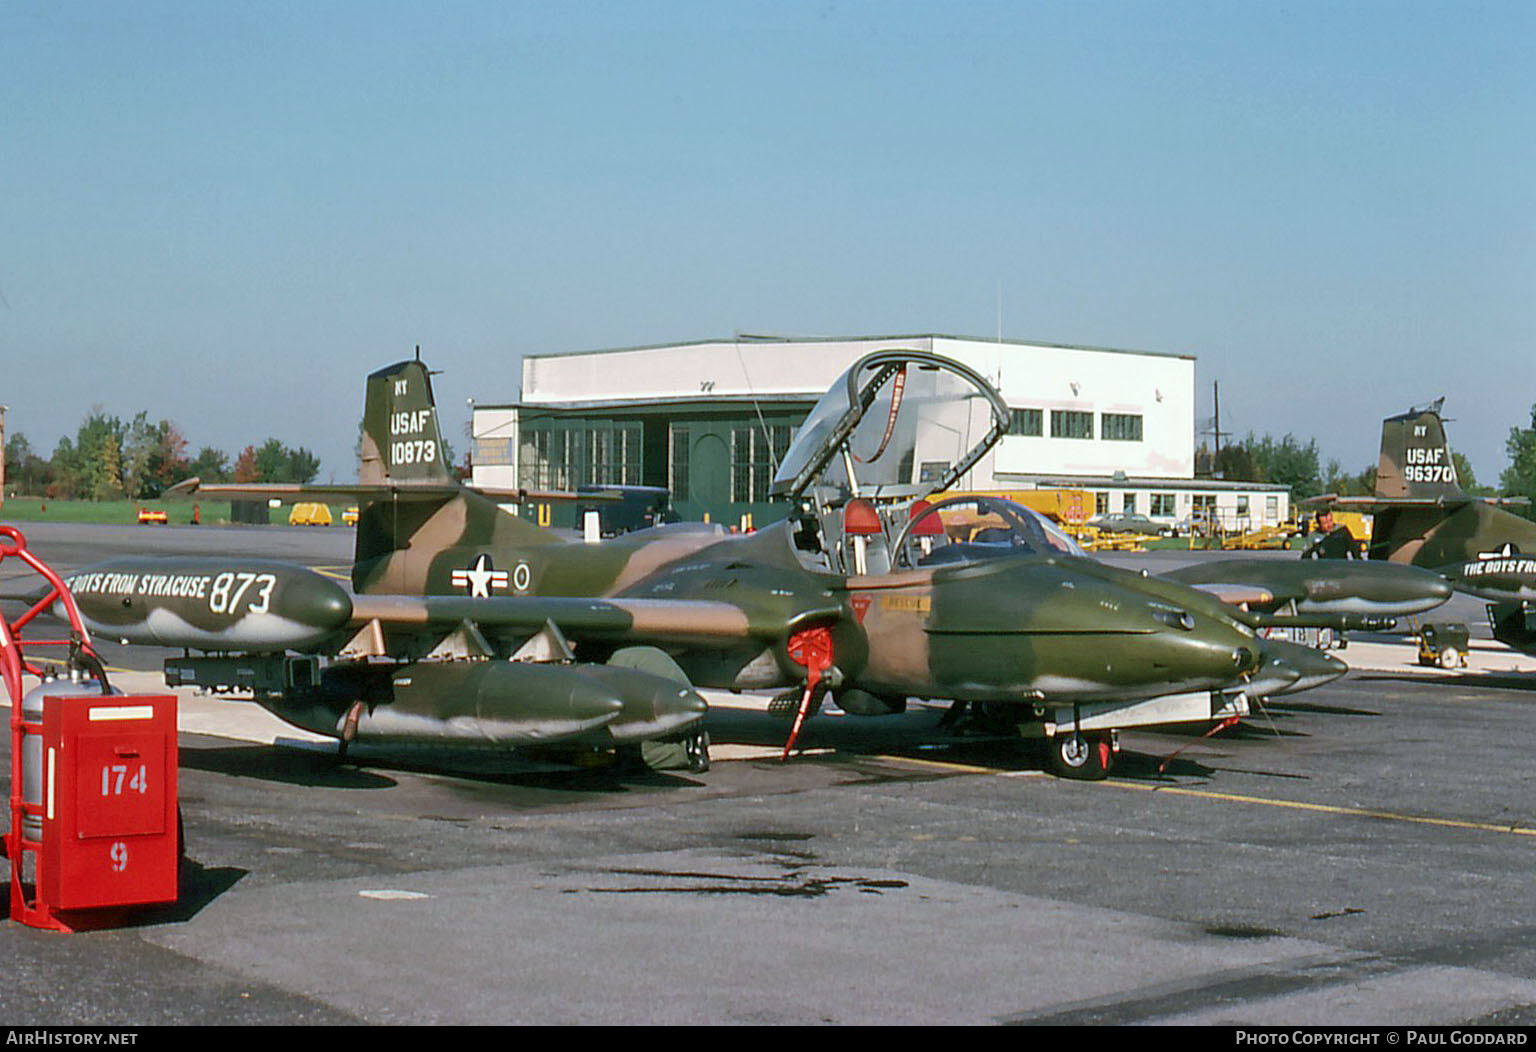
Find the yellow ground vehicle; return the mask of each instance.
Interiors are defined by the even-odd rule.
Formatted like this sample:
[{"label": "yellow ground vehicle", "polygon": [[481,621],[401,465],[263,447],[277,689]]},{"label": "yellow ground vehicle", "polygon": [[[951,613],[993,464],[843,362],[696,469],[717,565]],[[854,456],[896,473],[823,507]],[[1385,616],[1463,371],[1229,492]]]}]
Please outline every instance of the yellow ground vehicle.
[{"label": "yellow ground vehicle", "polygon": [[931,499],[935,502],[952,497],[971,496],[988,496],[1008,499],[1042,514],[1058,524],[1069,527],[1080,527],[1095,515],[1094,495],[1089,491],[1080,489],[1035,489],[1029,490],[956,491],[936,495]]},{"label": "yellow ground vehicle", "polygon": [[305,525],[328,526],[332,524],[332,516],[328,506],[318,502],[301,502],[295,504],[290,512],[289,525]]},{"label": "yellow ground vehicle", "polygon": [[1062,527],[1080,545],[1087,551],[1142,551],[1147,537],[1143,534],[1110,532],[1086,525],[1096,514],[1095,496],[1090,490],[1064,488],[1059,489],[1005,490],[950,492],[934,496],[935,501],[952,497],[983,496],[1003,498],[1037,511]]}]

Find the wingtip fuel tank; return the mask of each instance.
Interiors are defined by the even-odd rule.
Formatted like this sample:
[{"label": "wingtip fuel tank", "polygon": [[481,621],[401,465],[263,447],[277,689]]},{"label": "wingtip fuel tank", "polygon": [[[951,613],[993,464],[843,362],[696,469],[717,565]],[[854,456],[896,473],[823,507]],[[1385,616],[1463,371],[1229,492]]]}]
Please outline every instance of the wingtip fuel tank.
[{"label": "wingtip fuel tank", "polygon": [[348,624],[353,612],[350,593],[338,583],[308,568],[269,560],[200,556],[116,559],[82,569],[64,578],[88,627],[102,637],[137,644],[225,651],[265,652],[314,648]]}]

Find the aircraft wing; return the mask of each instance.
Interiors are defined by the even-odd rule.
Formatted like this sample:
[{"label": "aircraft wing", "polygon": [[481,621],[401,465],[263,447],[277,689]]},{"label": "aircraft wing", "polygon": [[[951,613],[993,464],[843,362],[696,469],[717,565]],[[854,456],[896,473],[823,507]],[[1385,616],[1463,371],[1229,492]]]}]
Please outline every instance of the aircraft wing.
[{"label": "aircraft wing", "polygon": [[352,501],[423,500],[443,500],[467,489],[495,500],[509,502],[575,500],[595,502],[616,501],[622,499],[618,494],[599,491],[587,493],[560,491],[465,486],[429,481],[417,483],[403,482],[386,485],[372,484],[220,483],[203,484],[199,478],[189,478],[165,490],[165,496],[189,497],[193,496],[223,500],[305,500],[330,497]]},{"label": "aircraft wing", "polygon": [[1306,507],[1329,508],[1363,514],[1379,514],[1393,510],[1424,508],[1451,510],[1471,503],[1478,502],[1503,507],[1522,507],[1530,504],[1529,497],[1487,497],[1467,495],[1432,497],[1386,497],[1364,496],[1356,497],[1325,494],[1304,499],[1298,503]]},{"label": "aircraft wing", "polygon": [[376,621],[386,628],[446,628],[467,622],[490,634],[528,634],[552,622],[565,635],[575,639],[621,640],[632,637],[658,642],[698,645],[730,645],[753,637],[770,638],[788,634],[800,623],[838,616],[841,607],[830,605],[825,609],[799,610],[787,624],[781,617],[754,616],[746,607],[720,601],[622,598],[604,599],[524,596],[480,598],[445,596],[354,595],[351,621],[358,626]]},{"label": "aircraft wing", "polygon": [[76,571],[66,580],[91,631],[126,643],[248,653],[291,649],[330,652],[349,636],[368,634],[359,645],[369,653],[382,655],[387,637],[414,636],[431,643],[468,626],[505,651],[551,624],[570,640],[622,641],[628,639],[726,648],[754,639],[779,640],[806,624],[834,620],[842,611],[833,597],[773,596],[735,601],[653,598],[352,594],[338,582],[309,568],[283,562],[227,556],[121,558]]},{"label": "aircraft wing", "polygon": [[1257,607],[1267,605],[1278,601],[1276,595],[1268,589],[1251,584],[1211,582],[1207,583],[1190,583],[1190,586],[1214,596],[1223,602],[1233,606]]}]

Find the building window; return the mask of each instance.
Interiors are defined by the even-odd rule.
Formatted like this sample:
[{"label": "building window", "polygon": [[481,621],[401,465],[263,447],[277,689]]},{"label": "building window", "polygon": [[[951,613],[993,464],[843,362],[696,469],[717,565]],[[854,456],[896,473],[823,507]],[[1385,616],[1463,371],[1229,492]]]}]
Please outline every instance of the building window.
[{"label": "building window", "polygon": [[561,445],[562,454],[557,464],[554,454],[554,434],[546,429],[524,430],[519,470],[519,483],[522,487],[532,489],[559,489],[565,486],[564,478],[565,464]]},{"label": "building window", "polygon": [[1107,514],[1109,510],[1109,493],[1105,492],[1095,492],[1095,516],[1101,516]]},{"label": "building window", "polygon": [[1106,440],[1129,441],[1143,441],[1143,417],[1139,414],[1125,414],[1103,413],[1101,417],[1102,438]]},{"label": "building window", "polygon": [[689,500],[689,463],[690,441],[689,429],[683,425],[673,424],[670,429],[670,450],[669,454],[671,499],[676,502]]},{"label": "building window", "polygon": [[505,438],[475,438],[474,443],[474,464],[478,466],[503,466],[512,464],[512,440]]},{"label": "building window", "polygon": [[1175,515],[1175,499],[1173,494],[1155,493],[1150,495],[1150,515],[1156,517],[1171,517]]},{"label": "building window", "polygon": [[1196,494],[1191,497],[1191,521],[1193,526],[1198,528],[1217,524],[1217,506],[1215,494]]},{"label": "building window", "polygon": [[1008,431],[1008,435],[1017,435],[1038,437],[1043,435],[1043,410],[1032,408],[1015,408],[1010,410],[1010,425]]},{"label": "building window", "polygon": [[1136,498],[1134,493],[1124,493],[1122,501],[1122,511],[1126,514],[1134,514],[1136,511]]},{"label": "building window", "polygon": [[1270,495],[1265,497],[1265,511],[1266,521],[1271,522],[1278,522],[1279,518],[1279,497],[1274,495]]},{"label": "building window", "polygon": [[603,420],[544,420],[524,425],[521,442],[523,457],[519,472],[521,484],[528,487],[574,490],[584,485],[638,485],[643,475],[641,427],[639,421],[619,422]]},{"label": "building window", "polygon": [[1092,413],[1083,411],[1053,410],[1051,414],[1051,438],[1093,439],[1094,434],[1094,419]]},{"label": "building window", "polygon": [[731,500],[735,503],[767,502],[775,468],[790,443],[791,429],[786,425],[757,426],[750,425],[732,428],[732,467]]}]

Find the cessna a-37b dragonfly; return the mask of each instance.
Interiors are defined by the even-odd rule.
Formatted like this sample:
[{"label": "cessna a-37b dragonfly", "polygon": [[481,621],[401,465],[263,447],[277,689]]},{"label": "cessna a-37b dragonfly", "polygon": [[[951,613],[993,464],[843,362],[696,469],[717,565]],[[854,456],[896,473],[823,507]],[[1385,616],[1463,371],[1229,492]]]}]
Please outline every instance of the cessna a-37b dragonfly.
[{"label": "cessna a-37b dragonfly", "polygon": [[436,742],[585,749],[660,743],[700,769],[707,764],[706,706],[694,687],[788,691],[796,717],[784,755],[825,695],[850,714],[901,712],[910,697],[974,702],[1029,737],[1046,738],[1051,769],[1070,778],[1102,778],[1113,762],[1119,727],[1237,718],[1257,699],[1312,687],[1343,674],[1343,664],[1317,651],[1258,637],[1252,616],[1194,588],[1091,561],[1047,521],[1016,506],[1004,554],[973,558],[937,518],[921,515],[925,496],[955,484],[1006,432],[1008,407],[985,379],[964,365],[924,352],[894,349],[867,355],[848,370],[818,403],[782,460],[773,488],[793,509],[785,521],[737,537],[705,524],[663,526],[596,543],[570,542],[498,507],[513,495],[462,487],[445,468],[428,370],[419,360],[395,364],[368,377],[360,483],[357,487],[204,486],[203,495],[260,497],[339,493],[362,502],[350,591],[308,568],[235,556],[120,559],[78,572],[68,580],[90,628],[107,637],[186,650],[165,663],[168,683],[247,691],[284,721],[342,740]]}]

